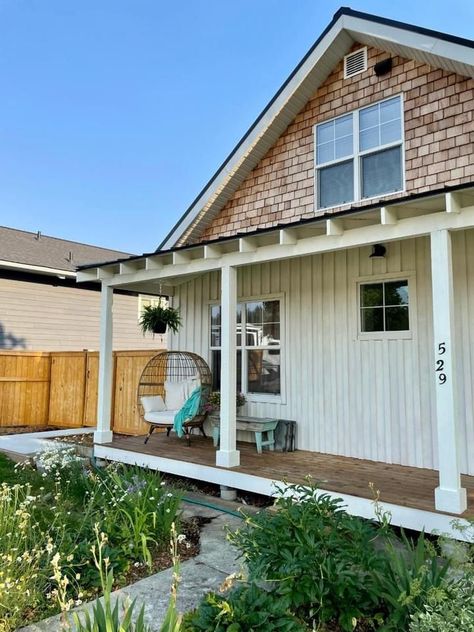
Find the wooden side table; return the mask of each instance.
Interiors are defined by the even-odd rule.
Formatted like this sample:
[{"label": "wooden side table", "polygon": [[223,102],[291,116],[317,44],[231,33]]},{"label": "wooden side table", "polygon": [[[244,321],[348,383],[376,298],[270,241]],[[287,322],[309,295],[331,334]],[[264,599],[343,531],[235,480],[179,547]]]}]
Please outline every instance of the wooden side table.
[{"label": "wooden side table", "polygon": [[[279,420],[272,418],[260,418],[241,415],[237,415],[236,422],[237,429],[247,431],[254,432],[256,445],[257,453],[261,454],[264,447],[268,447],[269,450],[273,451],[275,446],[275,441],[274,432]],[[218,447],[220,435],[220,415],[214,414],[209,416],[212,428],[212,432],[214,447]],[[265,432],[266,438],[262,438]]]}]

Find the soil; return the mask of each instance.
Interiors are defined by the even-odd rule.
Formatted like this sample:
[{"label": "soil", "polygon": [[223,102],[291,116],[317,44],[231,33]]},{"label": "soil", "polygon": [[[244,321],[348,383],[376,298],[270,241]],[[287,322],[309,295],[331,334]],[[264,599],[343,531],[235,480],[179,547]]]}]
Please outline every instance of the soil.
[{"label": "soil", "polygon": [[[180,534],[184,534],[187,538],[182,542],[178,544],[178,553],[180,562],[183,562],[198,555],[200,551],[200,532],[203,525],[209,523],[210,519],[199,517],[194,517],[187,520],[183,521],[180,527]],[[150,570],[146,564],[133,565],[122,580],[119,585],[127,585],[171,567],[173,563],[172,555],[170,550],[156,549],[152,551],[152,567]]]},{"label": "soil", "polygon": [[7,427],[0,427],[0,435],[5,435],[20,434],[37,432],[50,431],[56,429],[50,426],[9,426]]}]

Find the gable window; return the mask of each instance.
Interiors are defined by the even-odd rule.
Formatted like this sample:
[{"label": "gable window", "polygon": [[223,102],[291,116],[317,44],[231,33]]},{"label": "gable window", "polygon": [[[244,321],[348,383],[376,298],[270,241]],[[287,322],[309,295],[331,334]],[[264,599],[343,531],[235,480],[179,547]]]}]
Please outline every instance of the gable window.
[{"label": "gable window", "polygon": [[[237,307],[237,323],[236,334],[237,356],[237,389],[248,395],[267,396],[279,396],[281,392],[281,336],[280,299],[255,300],[239,303]],[[210,316],[210,333],[211,363],[213,379],[213,390],[220,390],[221,346],[221,305],[212,305]]]},{"label": "gable window", "polygon": [[360,329],[362,333],[379,332],[392,332],[409,331],[410,327],[409,318],[409,291],[408,280],[393,280],[382,282],[361,283],[359,286],[360,290]]},{"label": "gable window", "polygon": [[401,96],[396,96],[315,126],[317,209],[326,208],[403,190],[403,136]]}]

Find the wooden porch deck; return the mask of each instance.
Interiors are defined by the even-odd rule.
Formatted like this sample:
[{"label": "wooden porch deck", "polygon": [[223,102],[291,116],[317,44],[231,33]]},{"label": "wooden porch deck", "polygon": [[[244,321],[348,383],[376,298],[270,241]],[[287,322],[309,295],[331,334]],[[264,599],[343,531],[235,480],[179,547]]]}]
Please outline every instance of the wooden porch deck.
[{"label": "wooden porch deck", "polygon": [[[305,477],[309,475],[326,490],[342,494],[347,494],[369,500],[373,498],[368,483],[373,483],[380,492],[380,498],[382,502],[415,509],[437,513],[434,504],[434,490],[438,483],[438,472],[430,470],[299,450],[289,453],[263,451],[262,455],[257,454],[253,443],[239,443],[241,465],[229,471],[260,477],[265,479],[295,483],[304,482]],[[221,470],[215,463],[215,450],[211,439],[193,435],[190,448],[184,441],[174,436],[167,437],[161,433],[155,433],[146,446],[143,437],[135,437],[115,435],[112,442],[103,446],[106,447],[210,467]],[[468,509],[461,517],[474,517],[474,476],[463,476],[463,486],[467,488],[468,500]]]}]

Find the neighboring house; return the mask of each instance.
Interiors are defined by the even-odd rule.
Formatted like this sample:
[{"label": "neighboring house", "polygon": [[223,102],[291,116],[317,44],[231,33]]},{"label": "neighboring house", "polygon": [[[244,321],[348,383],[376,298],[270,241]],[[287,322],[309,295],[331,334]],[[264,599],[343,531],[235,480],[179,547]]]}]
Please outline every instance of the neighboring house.
[{"label": "neighboring house", "polygon": [[[297,447],[307,452],[293,463],[300,474],[310,462],[310,451],[318,464],[317,454],[333,455],[334,469],[348,467],[345,483],[326,488],[341,492],[351,512],[372,515],[367,493],[357,491],[355,479],[370,471],[364,484],[393,471],[391,512],[395,523],[418,528],[449,529],[450,514],[464,514],[469,500],[469,515],[474,515],[474,255],[474,42],[343,8],[341,10],[155,253],[80,271],[79,280],[103,279],[103,327],[106,334],[111,326],[112,291],[157,282],[174,288],[174,305],[181,308],[184,323],[179,335],[171,337],[170,347],[197,352],[209,361],[221,393],[221,445],[213,468],[196,454],[196,464],[152,454],[151,447],[140,459],[148,465],[254,491],[269,490],[269,478],[280,476],[279,457],[275,457],[273,477],[269,457],[265,457],[265,473],[236,446],[235,386],[246,392],[248,414],[297,420]],[[96,443],[111,442],[107,381],[110,351],[104,335],[100,383],[102,399]],[[115,442],[96,446],[97,455],[132,462],[139,457]],[[328,471],[312,467],[320,481]],[[424,505],[420,500],[423,484],[427,490]]]},{"label": "neighboring house", "polygon": [[[52,351],[92,349],[99,349],[100,286],[96,283],[78,286],[76,282],[76,266],[91,263],[98,263],[130,255],[126,253],[65,240],[0,226],[0,349],[19,350]],[[115,310],[116,328],[113,341],[114,349],[148,349],[164,346],[162,337],[143,336],[138,326],[138,321],[141,304],[150,300],[148,296],[139,296],[136,292],[124,291],[117,295]]]}]

